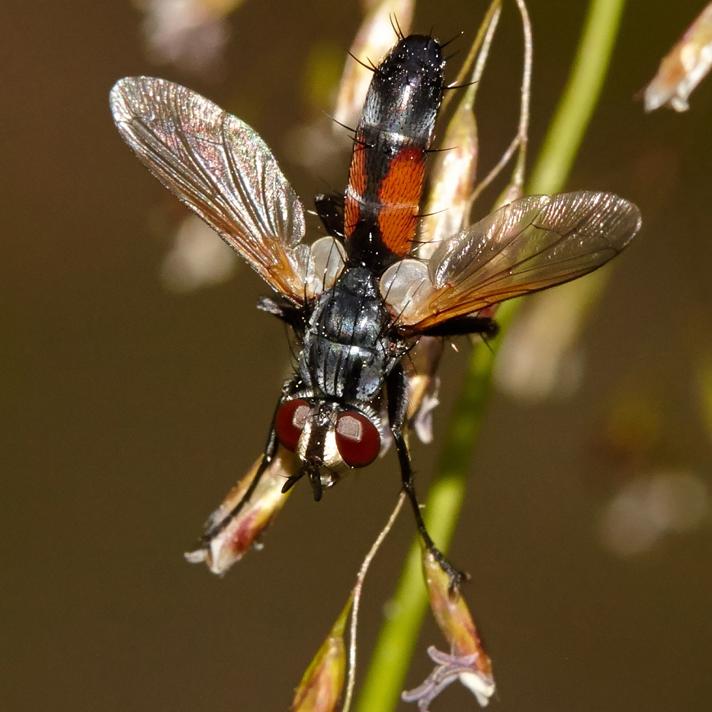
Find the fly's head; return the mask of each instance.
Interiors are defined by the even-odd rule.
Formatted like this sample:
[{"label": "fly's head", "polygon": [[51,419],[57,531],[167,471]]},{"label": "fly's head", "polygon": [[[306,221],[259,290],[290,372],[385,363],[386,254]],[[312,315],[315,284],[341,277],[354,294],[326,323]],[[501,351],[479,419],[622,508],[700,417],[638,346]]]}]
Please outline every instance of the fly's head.
[{"label": "fly's head", "polygon": [[302,464],[301,468],[285,484],[284,492],[304,475],[308,476],[314,491],[315,499],[320,500],[322,489],[334,485],[343,469],[365,467],[375,460],[381,451],[386,438],[383,418],[370,406],[356,406],[298,394],[283,401],[277,409],[274,426],[277,438],[282,446],[297,454]]}]

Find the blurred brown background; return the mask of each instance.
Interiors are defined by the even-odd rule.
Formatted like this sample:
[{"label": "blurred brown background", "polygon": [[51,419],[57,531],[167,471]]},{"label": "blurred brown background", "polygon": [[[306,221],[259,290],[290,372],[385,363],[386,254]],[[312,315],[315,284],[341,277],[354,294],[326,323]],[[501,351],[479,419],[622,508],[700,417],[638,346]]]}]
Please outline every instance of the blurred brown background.
[{"label": "blurred brown background", "polygon": [[[160,269],[183,212],[122,145],[109,116],[107,94],[114,80],[127,74],[157,74],[189,85],[251,123],[271,146],[297,191],[304,197],[346,181],[347,154],[335,152],[309,166],[301,146],[307,127],[319,124],[361,15],[359,3],[248,0],[225,20],[230,36],[218,63],[198,73],[150,58],[141,31],[142,13],[129,3],[10,1],[0,7],[2,37],[2,265],[4,334],[3,482],[2,709],[16,711],[287,710],[293,689],[344,600],[358,565],[391,506],[399,486],[394,456],[348,478],[316,505],[307,486],[299,489],[266,537],[265,551],[252,553],[222,580],[183,561],[205,518],[261,448],[288,354],[282,326],[253,308],[265,288],[245,267],[221,284],[183,293],[168,290]],[[712,266],[712,78],[699,88],[686,115],[663,110],[647,117],[632,96],[652,77],[661,58],[701,7],[702,2],[630,2],[603,97],[568,187],[614,190],[639,203],[646,223],[639,239],[612,269],[612,279],[581,340],[586,365],[575,393],[531,404],[511,395],[494,397],[471,467],[471,485],[452,558],[474,575],[467,593],[494,659],[499,692],[491,708],[504,711],[702,711],[712,708],[711,529],[707,502],[712,471],[710,405]],[[566,76],[586,6],[585,2],[531,2],[536,47],[532,135],[534,154]],[[510,5],[478,100],[484,165],[494,162],[515,128],[521,33]],[[366,661],[414,525],[404,515],[367,580],[360,659]],[[466,47],[482,14],[485,2],[422,2],[413,28],[447,38],[464,29]],[[443,368],[445,391],[436,419],[436,444],[415,450],[423,490],[466,362],[463,353],[448,355]],[[407,686],[418,684],[429,667],[424,648],[441,640],[432,625],[426,627]],[[470,695],[452,687],[432,710],[476,709]],[[330,150],[324,137],[313,150]]]}]

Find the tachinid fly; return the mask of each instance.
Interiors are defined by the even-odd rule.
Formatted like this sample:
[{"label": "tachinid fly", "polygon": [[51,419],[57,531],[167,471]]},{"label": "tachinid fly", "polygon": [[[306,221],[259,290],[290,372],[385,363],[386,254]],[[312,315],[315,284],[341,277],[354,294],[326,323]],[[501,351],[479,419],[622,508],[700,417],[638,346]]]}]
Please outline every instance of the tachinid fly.
[{"label": "tachinid fly", "polygon": [[246,503],[281,446],[295,453],[301,466],[285,481],[283,492],[307,475],[316,500],[346,469],[367,466],[392,442],[399,458],[403,488],[409,497],[422,539],[457,586],[462,575],[443,558],[426,531],[416,497],[406,436],[408,395],[407,356],[421,338],[494,333],[497,325],[481,311],[506,299],[554,286],[591,272],[619,253],[640,229],[640,215],[636,206],[610,193],[586,192],[531,196],[516,200],[439,244],[428,261],[418,258],[414,249],[426,164],[444,88],[442,46],[431,36],[412,35],[401,39],[375,70],[355,136],[347,188],[342,195],[318,195],[314,202],[328,234],[307,247],[303,207],[265,143],[249,126],[191,90],[164,80],[144,77],[120,79],[111,92],[111,109],[121,136],[156,177],[213,228],[270,286],[276,295],[261,300],[259,307],[288,323],[300,347],[293,373],[282,388],[258,471],[240,502],[209,523],[205,541],[221,532]]}]

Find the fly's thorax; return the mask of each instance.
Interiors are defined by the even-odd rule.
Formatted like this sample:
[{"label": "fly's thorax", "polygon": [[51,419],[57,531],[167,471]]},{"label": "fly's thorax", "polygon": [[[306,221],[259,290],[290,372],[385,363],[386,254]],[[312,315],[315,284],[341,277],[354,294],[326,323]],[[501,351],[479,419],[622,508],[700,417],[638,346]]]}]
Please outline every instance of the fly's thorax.
[{"label": "fly's thorax", "polygon": [[348,402],[370,402],[379,397],[385,379],[402,354],[399,340],[393,338],[390,328],[391,318],[380,294],[376,277],[366,268],[352,267],[345,270],[332,289],[323,294],[317,303],[306,331],[297,369],[300,379],[316,392],[327,398]]}]

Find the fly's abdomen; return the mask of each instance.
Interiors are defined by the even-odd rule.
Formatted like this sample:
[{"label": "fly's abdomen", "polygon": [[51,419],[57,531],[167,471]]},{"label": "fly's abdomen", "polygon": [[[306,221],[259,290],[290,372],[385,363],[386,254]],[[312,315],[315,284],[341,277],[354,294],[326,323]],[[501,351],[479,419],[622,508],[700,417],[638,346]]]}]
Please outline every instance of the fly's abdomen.
[{"label": "fly's abdomen", "polygon": [[428,36],[412,35],[400,41],[375,71],[358,127],[345,197],[345,232],[348,252],[373,267],[382,268],[389,260],[407,255],[415,235],[425,171],[425,154],[431,143],[436,117],[442,99],[444,62],[439,42]]}]

